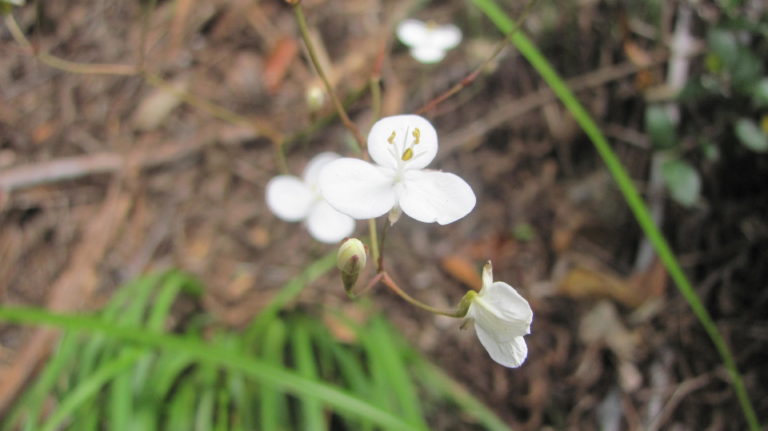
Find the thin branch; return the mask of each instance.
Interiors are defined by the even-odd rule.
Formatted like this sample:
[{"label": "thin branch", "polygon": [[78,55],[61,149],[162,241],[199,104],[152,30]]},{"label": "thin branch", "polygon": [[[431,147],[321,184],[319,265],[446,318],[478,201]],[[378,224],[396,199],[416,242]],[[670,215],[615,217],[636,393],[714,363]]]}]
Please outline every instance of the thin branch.
[{"label": "thin branch", "polygon": [[356,125],[350,119],[343,105],[334,90],[317,58],[316,51],[312,43],[304,14],[298,1],[287,1],[292,5],[300,31],[303,40],[307,49],[308,54],[314,67],[325,86],[326,90],[331,98],[336,109],[344,125],[352,134],[363,152],[364,156],[366,155],[366,142]]},{"label": "thin branch", "polygon": [[530,0],[521,14],[515,23],[514,27],[503,39],[498,42],[494,51],[489,57],[468,75],[448,90],[429,101],[415,112],[420,115],[436,108],[441,103],[472,84],[482,72],[486,70],[494,59],[508,46],[510,37],[520,29],[521,25],[525,20],[535,4],[537,0]]},{"label": "thin branch", "polygon": [[[235,113],[221,106],[188,93],[177,89],[170,85],[157,75],[152,73],[142,71],[140,66],[121,64],[91,64],[74,62],[57,57],[44,52],[36,53],[31,43],[21,30],[12,15],[5,15],[5,22],[10,32],[17,43],[29,51],[44,64],[56,69],[71,73],[79,74],[133,76],[142,77],[148,84],[169,92],[188,104],[228,123],[236,125],[243,125],[251,128],[254,132],[271,140],[278,148],[284,140],[281,133],[265,124],[260,123]],[[285,165],[284,157],[278,157],[278,164]]]}]

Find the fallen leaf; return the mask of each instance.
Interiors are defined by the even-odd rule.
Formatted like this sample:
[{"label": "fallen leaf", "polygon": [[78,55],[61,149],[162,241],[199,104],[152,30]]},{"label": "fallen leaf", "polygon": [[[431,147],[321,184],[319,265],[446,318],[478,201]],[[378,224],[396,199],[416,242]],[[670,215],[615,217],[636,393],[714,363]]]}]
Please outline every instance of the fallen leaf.
[{"label": "fallen leaf", "polygon": [[264,67],[263,78],[264,85],[271,94],[275,94],[279,89],[291,64],[295,59],[298,53],[298,45],[294,38],[284,38],[279,40],[268,56]]},{"label": "fallen leaf", "polygon": [[441,261],[441,267],[454,279],[461,282],[472,289],[479,290],[482,286],[482,281],[479,272],[474,264],[464,257],[456,255],[445,256]]},{"label": "fallen leaf", "polygon": [[559,282],[556,289],[561,293],[576,299],[589,298],[610,298],[630,307],[634,308],[641,304],[646,298],[626,281],[623,280],[612,274],[581,266],[575,266],[569,270]]},{"label": "fallen leaf", "polygon": [[631,62],[637,66],[644,67],[650,66],[653,62],[653,57],[650,52],[646,50],[641,47],[636,43],[630,40],[626,40],[623,44],[624,51],[627,57]]},{"label": "fallen leaf", "polygon": [[181,78],[170,84],[170,88],[156,88],[147,95],[144,98],[137,108],[133,117],[134,124],[139,130],[146,131],[154,130],[167,119],[168,115],[182,102],[175,92],[185,92],[188,87],[188,83],[185,78]]}]

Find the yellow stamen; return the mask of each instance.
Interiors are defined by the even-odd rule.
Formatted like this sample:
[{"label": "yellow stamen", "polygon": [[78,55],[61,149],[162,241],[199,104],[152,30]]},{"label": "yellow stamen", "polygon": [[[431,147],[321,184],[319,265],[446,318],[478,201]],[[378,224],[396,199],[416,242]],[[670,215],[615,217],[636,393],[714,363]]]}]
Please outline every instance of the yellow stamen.
[{"label": "yellow stamen", "polygon": [[413,156],[413,152],[412,148],[409,148],[405,150],[402,155],[401,158],[403,161],[407,161],[411,159]]},{"label": "yellow stamen", "polygon": [[415,140],[414,139],[413,145],[415,145],[419,144],[420,140],[420,129],[416,127],[412,133],[412,137],[413,136]]},{"label": "yellow stamen", "polygon": [[387,138],[388,143],[394,145],[394,140],[396,136],[396,135],[395,131],[392,131],[392,132],[388,139]]}]

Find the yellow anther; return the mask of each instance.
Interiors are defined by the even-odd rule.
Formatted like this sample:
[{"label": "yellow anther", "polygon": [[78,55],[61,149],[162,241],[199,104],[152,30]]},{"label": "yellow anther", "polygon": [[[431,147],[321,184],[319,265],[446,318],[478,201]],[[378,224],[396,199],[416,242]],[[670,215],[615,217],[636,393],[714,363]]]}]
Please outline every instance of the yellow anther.
[{"label": "yellow anther", "polygon": [[393,130],[390,136],[389,136],[387,140],[389,144],[394,144],[394,140],[396,136],[395,130],[394,132]]},{"label": "yellow anther", "polygon": [[420,129],[416,127],[412,133],[412,137],[413,136],[415,140],[414,139],[413,145],[417,145],[419,143],[420,139]]},{"label": "yellow anther", "polygon": [[412,148],[409,148],[405,150],[402,155],[401,158],[403,161],[407,161],[411,159],[413,156],[413,152]]}]

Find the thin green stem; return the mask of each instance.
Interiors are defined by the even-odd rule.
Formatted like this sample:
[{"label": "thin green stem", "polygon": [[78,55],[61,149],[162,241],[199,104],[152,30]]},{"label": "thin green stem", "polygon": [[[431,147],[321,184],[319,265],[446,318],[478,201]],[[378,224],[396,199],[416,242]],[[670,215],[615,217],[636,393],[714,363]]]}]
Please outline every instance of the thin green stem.
[{"label": "thin green stem", "polygon": [[400,288],[390,277],[387,272],[382,272],[379,274],[381,277],[381,282],[391,290],[402,298],[408,303],[431,313],[449,317],[458,318],[462,317],[458,311],[447,311],[436,308],[423,303],[424,302],[419,301],[412,297]]},{"label": "thin green stem", "polygon": [[147,37],[149,30],[150,20],[152,13],[155,9],[157,0],[149,0],[142,7],[141,25],[139,45],[139,53],[138,68],[143,71],[145,66]]},{"label": "thin green stem", "polygon": [[307,49],[307,52],[314,67],[322,81],[344,125],[352,134],[363,152],[365,157],[366,143],[357,127],[350,119],[343,105],[337,95],[326,75],[317,57],[316,51],[310,37],[308,27],[300,3],[298,2],[292,4],[292,5],[302,38]]},{"label": "thin green stem", "polygon": [[[534,67],[570,112],[590,139],[609,170],[641,228],[652,244],[675,284],[704,328],[720,355],[731,379],[731,382],[750,429],[756,431],[762,429],[731,351],[712,318],[690,283],[665,238],[653,220],[651,214],[622,164],[595,122],[579,102],[558,74],[530,40],[521,32],[515,32],[509,38],[521,53]],[[509,33],[514,27],[512,20],[498,7],[494,0],[472,0],[495,24],[503,33]]]},{"label": "thin green stem", "polygon": [[376,260],[377,268],[377,272],[382,272],[384,267],[383,266],[383,259],[384,257],[383,252],[387,233],[391,224],[386,217],[383,221],[383,225],[381,230],[381,234],[379,246],[380,250],[379,249],[380,254],[378,260]]},{"label": "thin green stem", "polygon": [[379,245],[377,232],[376,221],[374,218],[368,220],[369,227],[370,241],[372,258],[374,262],[378,265],[379,259]]}]

